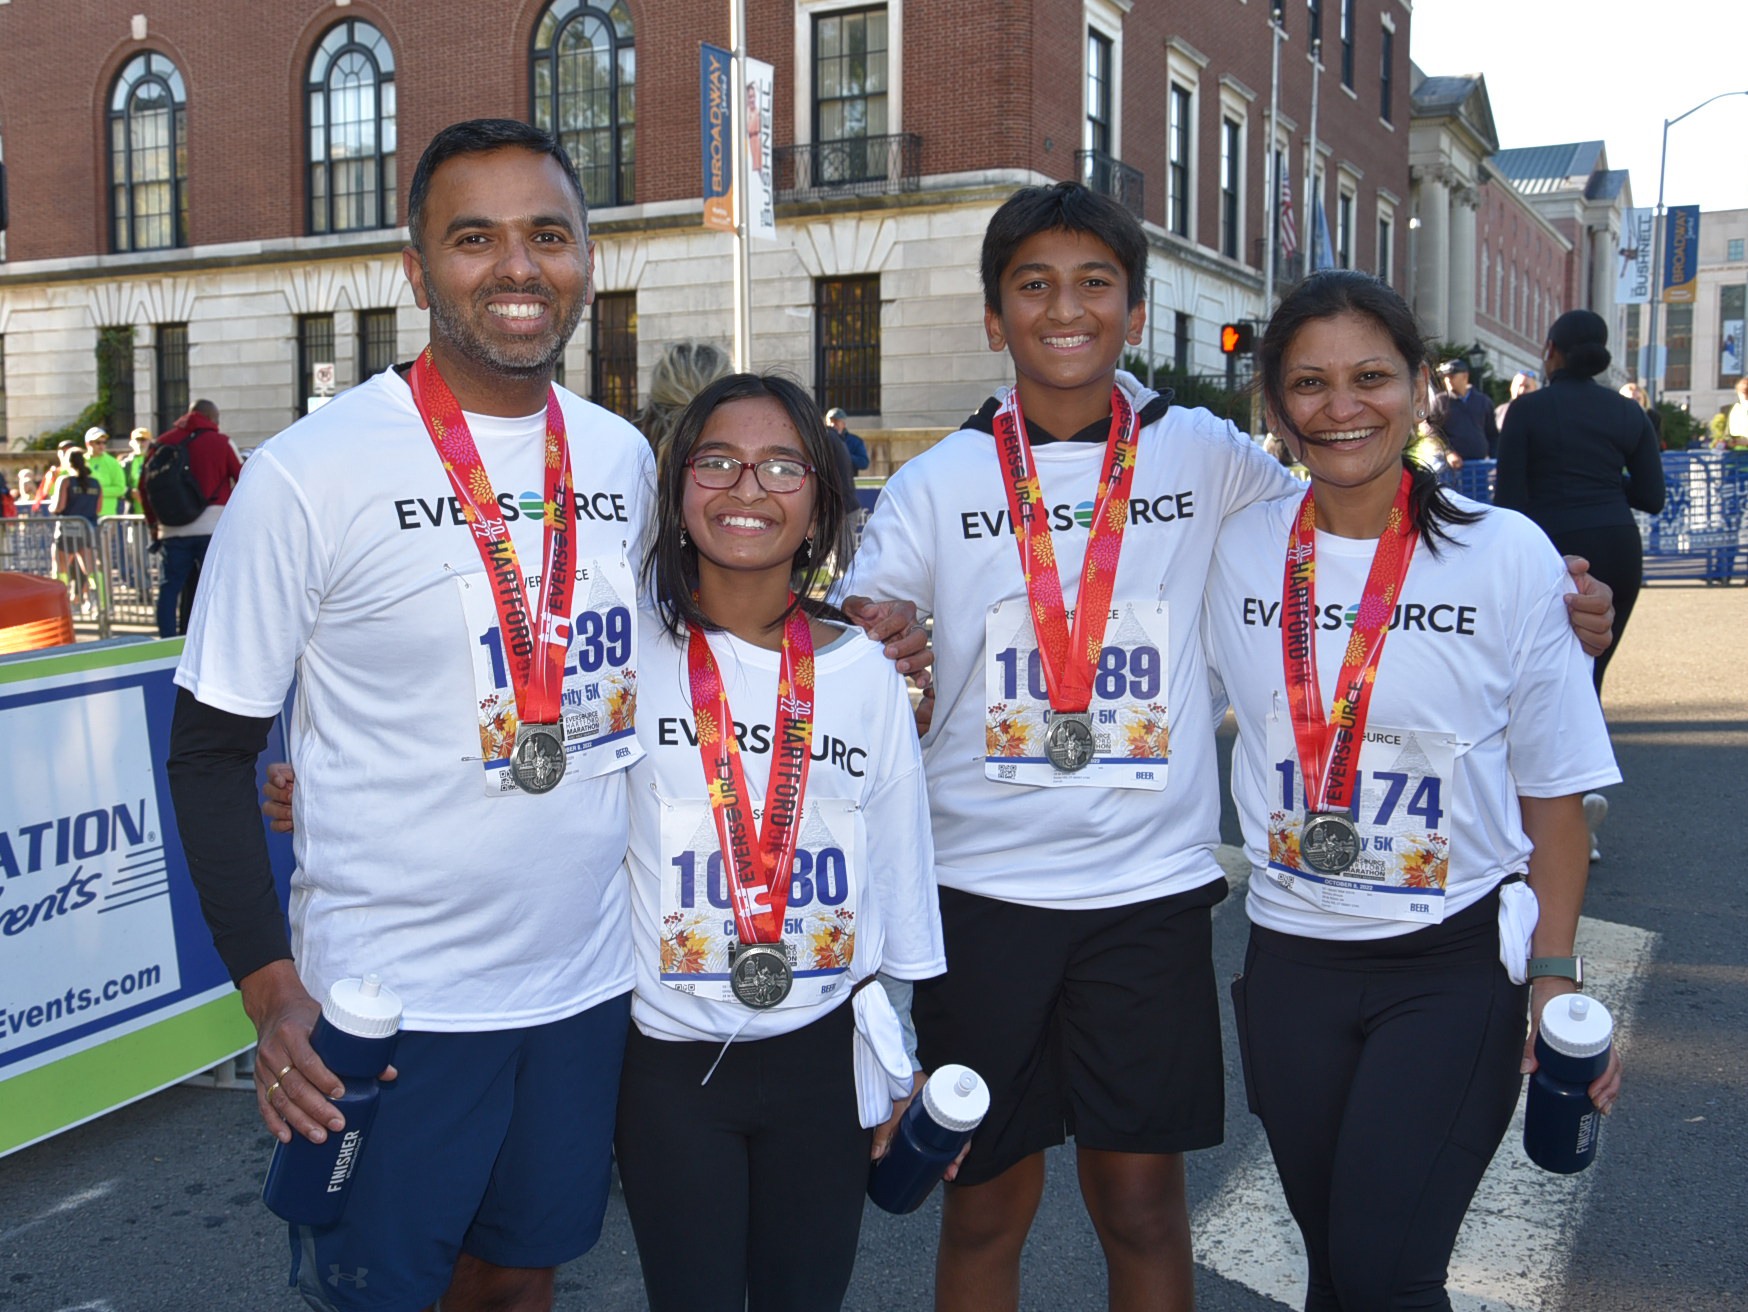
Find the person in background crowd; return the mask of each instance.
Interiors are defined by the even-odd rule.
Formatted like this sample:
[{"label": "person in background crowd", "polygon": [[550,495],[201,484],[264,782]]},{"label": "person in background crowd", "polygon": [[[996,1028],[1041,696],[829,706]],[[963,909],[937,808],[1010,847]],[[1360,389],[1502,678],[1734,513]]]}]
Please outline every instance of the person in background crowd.
[{"label": "person in background crowd", "polygon": [[1644,388],[1636,382],[1629,382],[1620,387],[1620,394],[1637,404],[1647,415],[1651,423],[1660,450],[1665,448],[1663,437],[1663,419],[1659,410],[1651,406]]},{"label": "person in background crowd", "polygon": [[148,500],[143,511],[163,554],[156,613],[159,636],[168,638],[187,631],[195,593],[211,539],[241,472],[241,463],[229,438],[219,431],[219,409],[211,400],[202,399],[157,439],[156,446],[187,444],[190,470],[207,507],[190,523],[177,526],[157,522]]},{"label": "person in background crowd", "polygon": [[1503,425],[1505,414],[1512,401],[1527,392],[1534,391],[1539,385],[1537,374],[1531,371],[1520,371],[1514,375],[1510,387],[1509,399],[1494,408],[1494,417],[1496,430]]},{"label": "person in background crowd", "polygon": [[679,417],[692,398],[708,384],[730,372],[731,360],[723,350],[708,342],[684,341],[669,344],[652,370],[648,394],[634,421],[659,459]]},{"label": "person in background crowd", "polygon": [[[1232,988],[1248,1104],[1260,1118],[1308,1260],[1307,1312],[1449,1309],[1446,1270],[1466,1209],[1513,1117],[1543,1006],[1579,987],[1575,941],[1586,882],[1582,792],[1619,779],[1584,658],[1564,611],[1573,586],[1556,551],[1521,517],[1451,494],[1406,456],[1426,354],[1410,308],[1385,283],[1351,270],[1323,270],[1286,293],[1258,347],[1257,368],[1270,417],[1310,470],[1311,488],[1239,511],[1221,526],[1202,617],[1210,662],[1238,720],[1231,784],[1251,869],[1245,907],[1253,924],[1243,972]],[[1393,613],[1437,601],[1473,612],[1476,624],[1461,634],[1391,621]],[[1618,1058],[1588,1089],[1602,1112],[1612,1111],[1621,1086]],[[1323,609],[1357,616],[1350,627],[1317,623]],[[1256,607],[1278,609],[1274,623],[1255,623]],[[1513,420],[1546,390],[1513,402]]]},{"label": "person in background crowd", "polygon": [[1748,449],[1748,377],[1741,377],[1735,384],[1736,401],[1728,410],[1724,445],[1726,449]]},{"label": "person in background crowd", "polygon": [[34,470],[27,466],[20,469],[18,476],[18,486],[17,499],[22,509],[34,500],[37,492],[38,479]]},{"label": "person in background crowd", "polygon": [[74,608],[87,613],[94,607],[95,566],[93,549],[102,494],[101,484],[90,472],[84,453],[74,445],[65,451],[66,462],[65,473],[57,479],[53,512],[54,516],[84,519],[89,526],[89,534],[79,534],[58,523],[55,527],[54,552],[56,574],[67,578],[74,595]]},{"label": "person in background crowd", "polygon": [[867,448],[862,438],[848,430],[847,412],[840,408],[832,408],[827,412],[826,419],[828,424],[834,431],[838,440],[847,452],[853,476],[868,470],[871,462]]},{"label": "person in background crowd", "polygon": [[0,469],[0,517],[11,518],[16,517],[19,512],[17,503],[3,469]]},{"label": "person in background crowd", "polygon": [[99,482],[101,489],[101,501],[98,513],[100,518],[123,513],[123,505],[129,489],[127,476],[120,461],[108,452],[109,435],[101,427],[90,427],[84,437],[86,460],[91,473]]},{"label": "person in background crowd", "polygon": [[1442,438],[1450,451],[1463,460],[1486,459],[1494,454],[1499,439],[1493,409],[1488,399],[1471,385],[1469,361],[1458,356],[1444,362],[1438,369],[1442,390],[1435,398],[1429,422]]},{"label": "person in background crowd", "polygon": [[137,491],[143,467],[143,458],[152,441],[152,435],[149,429],[142,426],[131,430],[128,441],[129,452],[122,460],[122,465],[128,481],[128,513],[141,514],[140,498]]}]

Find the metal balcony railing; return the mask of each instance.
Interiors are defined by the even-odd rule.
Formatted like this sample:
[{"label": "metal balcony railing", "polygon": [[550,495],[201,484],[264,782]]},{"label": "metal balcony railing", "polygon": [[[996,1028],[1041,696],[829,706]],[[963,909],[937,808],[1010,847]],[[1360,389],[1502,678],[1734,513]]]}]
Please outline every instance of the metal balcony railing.
[{"label": "metal balcony railing", "polygon": [[1144,217],[1144,176],[1141,171],[1125,164],[1104,152],[1095,150],[1076,150],[1075,157],[1077,176],[1089,189],[1116,199],[1132,212],[1138,219]]},{"label": "metal balcony railing", "polygon": [[778,147],[773,151],[777,199],[782,202],[831,199],[914,191],[919,186],[921,137],[913,132]]}]

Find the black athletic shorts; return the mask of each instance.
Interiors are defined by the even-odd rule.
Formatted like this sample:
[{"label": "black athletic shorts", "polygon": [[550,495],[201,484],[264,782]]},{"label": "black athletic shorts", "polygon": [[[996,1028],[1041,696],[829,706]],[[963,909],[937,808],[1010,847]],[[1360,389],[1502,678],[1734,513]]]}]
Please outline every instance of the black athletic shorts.
[{"label": "black athletic shorts", "polygon": [[1091,910],[1040,909],[944,888],[939,893],[949,971],[916,984],[913,1010],[924,1069],[955,1061],[976,1070],[991,1086],[992,1104],[958,1176],[958,1184],[982,1184],[1029,1156],[1073,1137],[1085,1148],[1166,1155],[1220,1144],[1223,1136],[1224,1078],[1219,1015],[1211,952],[1211,910],[1228,895],[1223,877],[1188,892],[1124,906]]}]

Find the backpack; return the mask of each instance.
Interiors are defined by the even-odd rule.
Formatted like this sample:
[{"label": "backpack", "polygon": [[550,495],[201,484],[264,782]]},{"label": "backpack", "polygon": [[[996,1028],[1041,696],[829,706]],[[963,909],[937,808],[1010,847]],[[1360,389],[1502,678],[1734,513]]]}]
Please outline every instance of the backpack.
[{"label": "backpack", "polygon": [[165,526],[180,527],[191,523],[203,513],[210,501],[200,488],[192,472],[187,449],[193,438],[192,434],[175,443],[153,442],[142,459],[143,466],[137,489],[156,520]]}]

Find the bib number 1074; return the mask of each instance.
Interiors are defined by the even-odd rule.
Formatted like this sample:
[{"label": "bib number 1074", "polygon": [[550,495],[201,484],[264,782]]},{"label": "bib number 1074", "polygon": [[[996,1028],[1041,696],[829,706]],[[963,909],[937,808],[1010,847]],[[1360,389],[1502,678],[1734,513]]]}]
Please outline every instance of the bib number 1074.
[{"label": "bib number 1074", "polygon": [[[1124,647],[1108,645],[1102,648],[1094,679],[1094,696],[1100,700],[1144,703],[1157,699],[1161,689],[1162,664],[1160,650],[1151,646]],[[1001,671],[1003,700],[1017,700],[1020,696],[1020,657],[1017,649],[1011,647],[995,652],[995,660]],[[1045,703],[1048,699],[1040,649],[1032,647],[1025,662],[1026,695],[1032,701]]]},{"label": "bib number 1074", "polygon": [[[1422,776],[1405,809],[1405,814],[1421,819],[1429,832],[1441,831],[1441,779],[1435,775]],[[1381,828],[1389,825],[1412,776],[1404,772],[1374,771],[1368,776],[1383,790],[1375,817],[1369,822],[1371,827]],[[1283,781],[1283,809],[1290,812],[1300,809],[1297,782],[1297,763],[1289,759],[1277,763],[1276,768]],[[1359,795],[1367,774],[1361,771],[1355,781],[1355,794]]]}]

